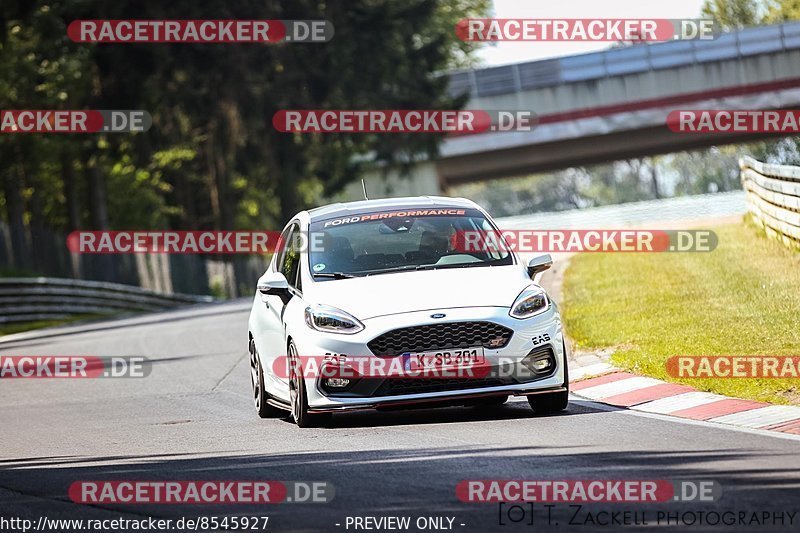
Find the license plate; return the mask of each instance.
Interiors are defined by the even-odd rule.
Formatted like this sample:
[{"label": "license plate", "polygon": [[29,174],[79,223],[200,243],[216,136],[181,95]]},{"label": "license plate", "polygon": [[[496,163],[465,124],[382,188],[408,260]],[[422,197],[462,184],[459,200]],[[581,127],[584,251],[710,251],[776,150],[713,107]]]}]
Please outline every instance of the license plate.
[{"label": "license plate", "polygon": [[483,365],[485,361],[483,347],[475,348],[451,349],[410,353],[403,353],[405,371],[416,371],[430,369],[439,369],[468,368]]}]

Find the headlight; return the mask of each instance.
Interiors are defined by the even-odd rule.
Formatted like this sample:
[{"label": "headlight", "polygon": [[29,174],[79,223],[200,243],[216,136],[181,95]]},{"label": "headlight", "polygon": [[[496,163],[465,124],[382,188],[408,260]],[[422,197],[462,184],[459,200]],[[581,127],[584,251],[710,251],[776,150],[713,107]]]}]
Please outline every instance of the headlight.
[{"label": "headlight", "polygon": [[520,319],[528,318],[543,312],[548,309],[550,302],[544,290],[538,287],[532,286],[522,291],[511,307],[510,316]]},{"label": "headlight", "polygon": [[314,305],[305,308],[305,320],[308,326],[319,331],[346,334],[356,334],[364,329],[363,324],[353,316],[339,309],[330,306],[322,305]]}]

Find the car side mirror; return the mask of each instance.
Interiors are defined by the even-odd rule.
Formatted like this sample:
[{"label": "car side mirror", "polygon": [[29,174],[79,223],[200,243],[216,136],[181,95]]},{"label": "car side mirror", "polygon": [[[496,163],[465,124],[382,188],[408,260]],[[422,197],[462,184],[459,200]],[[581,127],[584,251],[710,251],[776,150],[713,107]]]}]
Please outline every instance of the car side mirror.
[{"label": "car side mirror", "polygon": [[534,276],[551,268],[553,264],[553,260],[550,254],[544,254],[533,257],[528,263],[527,269],[529,277],[533,278]]},{"label": "car side mirror", "polygon": [[289,285],[285,276],[280,272],[267,272],[258,280],[257,287],[263,302],[267,302],[267,295],[285,296],[288,292]]}]

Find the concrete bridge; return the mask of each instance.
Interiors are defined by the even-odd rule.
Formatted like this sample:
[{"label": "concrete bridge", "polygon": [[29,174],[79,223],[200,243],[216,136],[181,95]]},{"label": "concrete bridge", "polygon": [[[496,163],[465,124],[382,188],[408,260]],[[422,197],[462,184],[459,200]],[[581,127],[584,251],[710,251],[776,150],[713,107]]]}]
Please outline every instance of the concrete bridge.
[{"label": "concrete bridge", "polygon": [[[438,160],[418,162],[410,178],[401,178],[395,172],[367,179],[373,195],[437,194],[450,185],[609,161],[752,140],[765,134],[675,133],[665,126],[666,115],[674,109],[781,109],[800,105],[800,22],[749,28],[724,34],[712,41],[677,41],[629,46],[594,53],[451,73],[450,90],[453,95],[469,93],[468,109],[533,111],[538,117],[538,126],[527,132],[496,132],[449,138],[443,143]],[[347,191],[348,196],[361,196],[360,184]]]}]

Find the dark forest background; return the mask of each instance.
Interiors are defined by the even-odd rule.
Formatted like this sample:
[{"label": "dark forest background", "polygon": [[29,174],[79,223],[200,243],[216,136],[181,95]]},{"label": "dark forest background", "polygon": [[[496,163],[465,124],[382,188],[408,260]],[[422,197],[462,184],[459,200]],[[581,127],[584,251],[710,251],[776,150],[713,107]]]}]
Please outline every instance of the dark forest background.
[{"label": "dark forest background", "polygon": [[[440,72],[469,65],[474,45],[457,40],[452,27],[462,17],[486,15],[490,3],[485,0],[312,1],[236,0],[190,0],[115,2],[96,0],[3,0],[0,4],[0,109],[143,109],[152,113],[153,127],[141,134],[0,134],[0,209],[11,254],[6,271],[46,273],[55,267],[46,246],[52,235],[79,229],[277,229],[298,210],[337,191],[358,176],[362,164],[403,159],[409,154],[435,154],[439,138],[420,135],[298,135],[279,133],[270,126],[274,111],[290,108],[458,108],[466,102],[447,96],[447,80]],[[325,44],[80,44],[69,41],[65,28],[74,19],[326,19],[335,26],[335,39]],[[94,265],[90,278],[132,281],[108,265]]]}]

